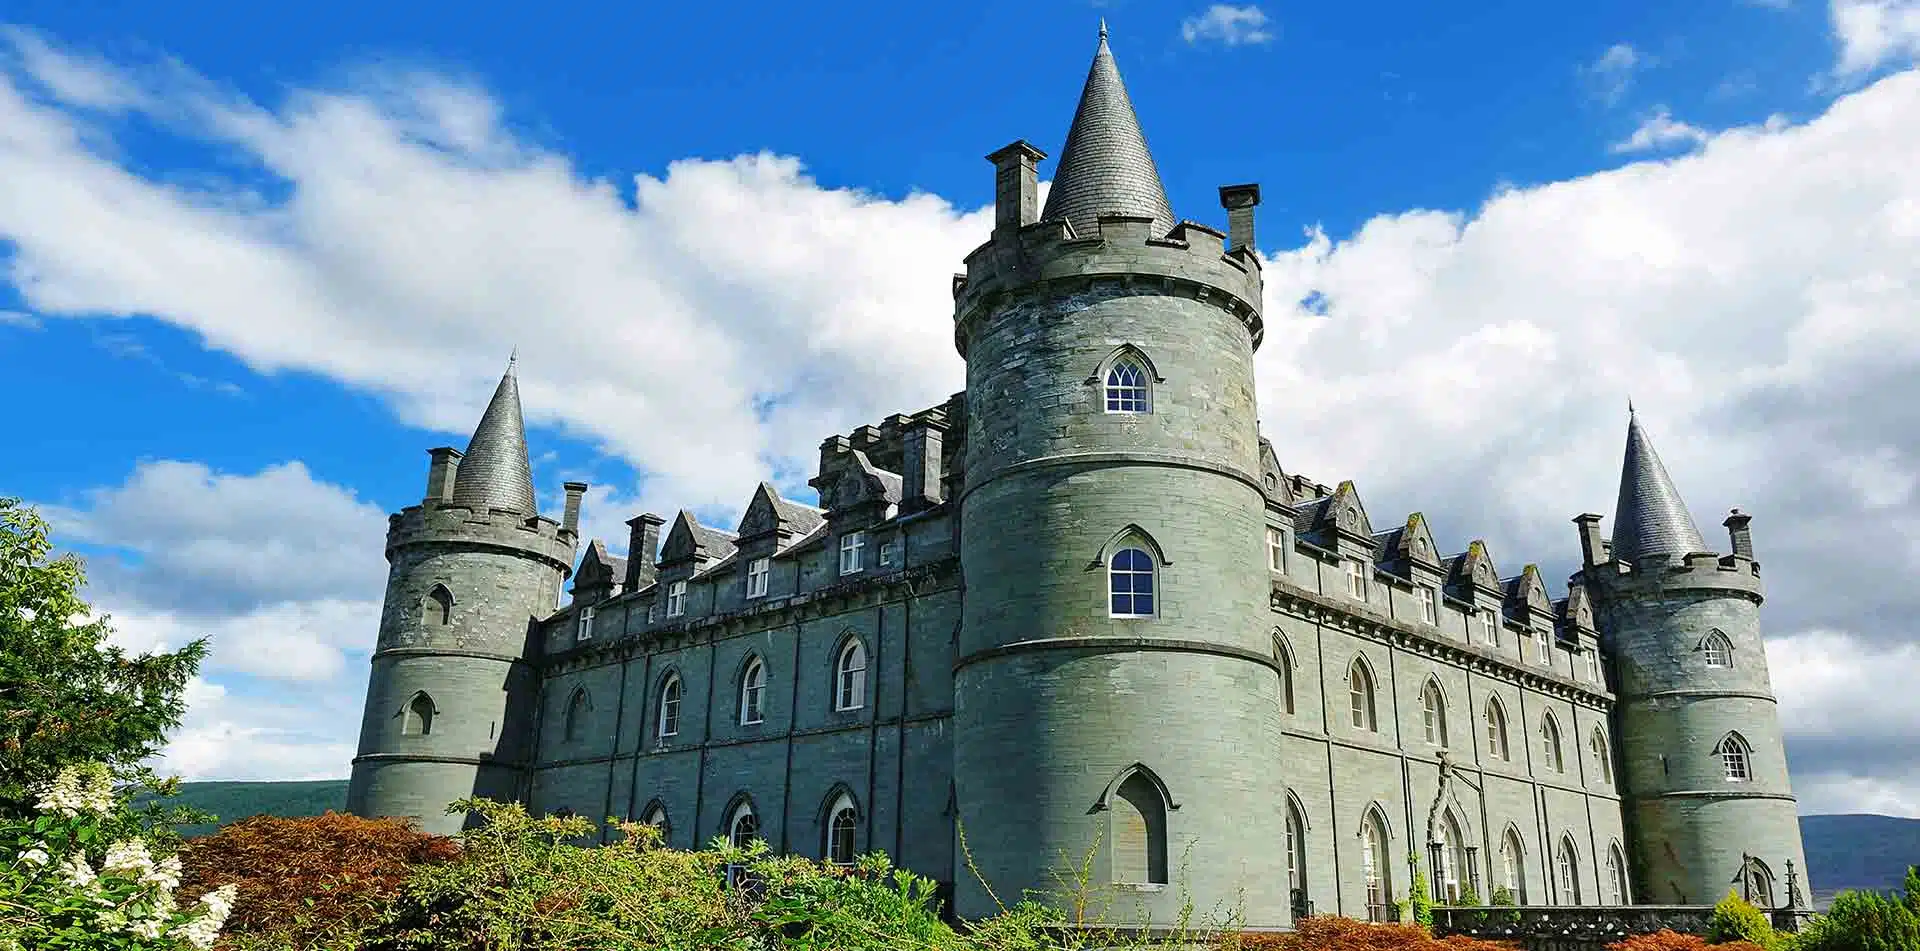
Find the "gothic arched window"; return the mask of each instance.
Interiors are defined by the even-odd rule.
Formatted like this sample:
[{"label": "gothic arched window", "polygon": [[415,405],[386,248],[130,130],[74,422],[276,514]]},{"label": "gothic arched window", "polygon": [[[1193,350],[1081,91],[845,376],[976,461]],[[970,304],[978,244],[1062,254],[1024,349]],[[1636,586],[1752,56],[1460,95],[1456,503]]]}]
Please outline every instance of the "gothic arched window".
[{"label": "gothic arched window", "polygon": [[848,711],[860,709],[865,705],[867,662],[866,652],[863,644],[858,638],[849,637],[839,652],[836,663],[835,692],[835,711]]},{"label": "gothic arched window", "polygon": [[1145,414],[1151,411],[1150,375],[1140,360],[1131,356],[1123,356],[1112,364],[1105,376],[1105,411],[1111,414]]},{"label": "gothic arched window", "polygon": [[1294,663],[1290,652],[1276,635],[1275,656],[1276,664],[1279,670],[1280,703],[1282,713],[1291,714],[1296,713],[1294,686]]},{"label": "gothic arched window", "polygon": [[1565,772],[1565,765],[1560,728],[1554,715],[1550,711],[1543,714],[1540,730],[1542,745],[1543,762],[1546,767],[1556,772]]},{"label": "gothic arched window", "polygon": [[1486,706],[1484,715],[1487,734],[1489,755],[1505,762],[1511,759],[1508,739],[1507,722],[1503,706],[1497,697],[1490,697]]},{"label": "gothic arched window", "polygon": [[1444,695],[1437,680],[1429,680],[1422,692],[1421,698],[1425,739],[1428,744],[1444,748],[1449,746]]},{"label": "gothic arched window", "polygon": [[1624,906],[1630,903],[1630,892],[1624,855],[1618,843],[1613,843],[1609,846],[1607,861],[1607,876],[1609,892],[1608,898],[1609,904],[1616,906]]},{"label": "gothic arched window", "polygon": [[761,724],[764,719],[763,703],[767,682],[765,666],[758,656],[750,656],[741,676],[739,722],[743,725]]},{"label": "gothic arched window", "polygon": [[1471,872],[1464,844],[1465,840],[1454,815],[1450,811],[1444,815],[1440,826],[1441,844],[1441,862],[1437,877],[1439,881],[1439,898],[1446,903],[1453,903],[1459,899]]},{"label": "gothic arched window", "polygon": [[1705,660],[1706,666],[1714,668],[1729,668],[1733,666],[1733,646],[1729,638],[1722,631],[1714,630],[1703,640],[1701,647]]},{"label": "gothic arched window", "polygon": [[409,701],[403,713],[402,735],[430,735],[437,710],[429,695],[424,692],[418,692]]},{"label": "gothic arched window", "polygon": [[1306,845],[1304,834],[1305,822],[1296,804],[1290,799],[1287,805],[1286,820],[1286,847],[1288,882],[1290,902],[1297,915],[1302,914],[1306,906],[1306,882],[1307,878]]},{"label": "gothic arched window", "polygon": [[1123,884],[1166,884],[1168,880],[1166,815],[1167,807],[1159,786],[1143,768],[1135,768],[1121,781],[1108,800],[1111,826],[1112,881]]},{"label": "gothic arched window", "polygon": [[857,811],[850,795],[842,792],[829,809],[823,853],[828,862],[840,865],[852,865],[856,855]]},{"label": "gothic arched window", "polygon": [[1738,733],[1729,733],[1721,742],[1715,751],[1722,761],[1725,779],[1730,782],[1745,782],[1752,778],[1750,747]]},{"label": "gothic arched window", "polygon": [[586,717],[590,707],[590,701],[587,692],[582,688],[576,688],[570,695],[564,716],[563,727],[563,739],[570,742],[579,740],[584,729]]},{"label": "gothic arched window", "polygon": [[1377,810],[1369,810],[1363,819],[1361,827],[1362,870],[1365,887],[1365,900],[1369,920],[1379,922],[1394,920],[1391,873],[1387,829]]},{"label": "gothic arched window", "polygon": [[677,735],[680,730],[680,716],[683,690],[681,679],[677,673],[670,673],[664,681],[661,690],[657,714],[657,737],[662,742]]},{"label": "gothic arched window", "polygon": [[1561,894],[1560,904],[1577,905],[1581,903],[1577,850],[1571,836],[1565,836],[1561,841],[1558,853],[1557,862]]},{"label": "gothic arched window", "polygon": [[[726,827],[729,844],[739,848],[745,848],[750,842],[759,837],[758,820],[751,801],[743,798],[734,808],[728,817]],[[739,864],[730,864],[727,869],[728,883],[738,885],[745,872],[746,866]]]},{"label": "gothic arched window", "polygon": [[1527,894],[1524,844],[1517,832],[1509,828],[1504,835],[1500,846],[1501,884],[1510,894],[1512,904],[1522,906],[1527,905]]},{"label": "gothic arched window", "polygon": [[1155,616],[1155,562],[1153,556],[1141,547],[1124,547],[1114,553],[1109,562],[1110,616],[1118,618],[1141,618]]},{"label": "gothic arched window", "polygon": [[435,584],[429,591],[423,604],[423,616],[428,624],[438,626],[450,625],[454,599],[449,589],[443,584]]},{"label": "gothic arched window", "polygon": [[1602,783],[1611,785],[1613,781],[1612,766],[1609,746],[1603,728],[1595,726],[1590,735],[1590,750],[1593,757],[1597,773]]},{"label": "gothic arched window", "polygon": [[1348,672],[1351,723],[1357,729],[1377,733],[1377,724],[1374,681],[1371,674],[1363,660],[1356,658]]},{"label": "gothic arched window", "polygon": [[661,844],[665,845],[669,842],[671,831],[670,821],[664,805],[657,802],[651,805],[641,820],[642,824],[654,827],[659,831]]}]

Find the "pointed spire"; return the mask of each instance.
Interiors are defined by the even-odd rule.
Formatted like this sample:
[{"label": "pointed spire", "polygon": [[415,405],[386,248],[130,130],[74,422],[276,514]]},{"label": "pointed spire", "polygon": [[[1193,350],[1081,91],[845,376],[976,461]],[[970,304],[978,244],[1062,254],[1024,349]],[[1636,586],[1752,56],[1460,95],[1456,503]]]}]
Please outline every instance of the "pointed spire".
[{"label": "pointed spire", "polygon": [[1125,214],[1152,217],[1151,231],[1160,235],[1176,223],[1161,180],[1107,42],[1105,24],[1102,19],[1099,43],[1041,218],[1066,217],[1080,236],[1097,234],[1097,217],[1102,214]]},{"label": "pointed spire", "polygon": [[1612,549],[1615,558],[1633,563],[1649,555],[1683,556],[1691,553],[1711,551],[1694,522],[1668,473],[1635,415],[1631,411],[1622,474],[1613,528]]},{"label": "pointed spire", "polygon": [[530,516],[537,514],[521,406],[514,369],[517,350],[478,424],[457,472],[452,502],[479,510],[494,508],[511,510]]}]

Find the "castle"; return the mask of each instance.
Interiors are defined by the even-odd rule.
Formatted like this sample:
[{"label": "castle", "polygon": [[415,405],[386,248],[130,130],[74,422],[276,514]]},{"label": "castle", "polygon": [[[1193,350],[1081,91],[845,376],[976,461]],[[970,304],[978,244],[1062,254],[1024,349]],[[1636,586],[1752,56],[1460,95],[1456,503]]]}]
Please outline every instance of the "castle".
[{"label": "castle", "polygon": [[1611,536],[1597,514],[1574,517],[1582,565],[1558,600],[1533,564],[1505,574],[1482,541],[1445,554],[1419,513],[1377,528],[1351,481],[1329,487],[1288,471],[1257,427],[1253,356],[1263,337],[1253,184],[1220,188],[1227,232],[1175,218],[1112,56],[1104,28],[1044,209],[1038,207],[1037,148],[1019,140],[995,152],[995,229],[953,280],[955,345],[966,363],[966,390],[941,404],[823,441],[812,507],[760,484],[735,531],[645,513],[633,518],[626,560],[577,535],[583,483],[567,483],[561,518],[539,514],[511,365],[465,451],[432,449],[424,500],[392,516],[385,551],[391,567],[348,800],[354,813],[416,817],[429,831],[456,831],[445,804],[472,795],[524,802],[534,811],[648,821],[684,849],[724,836],[842,862],[872,849],[943,883],[959,916],[982,917],[1086,857],[1114,916],[1137,923],[1174,921],[1189,896],[1199,910],[1242,909],[1248,926],[1280,928],[1307,911],[1386,919],[1422,874],[1439,901],[1510,896],[1517,905],[1708,904],[1737,887],[1765,908],[1795,903],[1809,888],[1784,751],[1758,620],[1761,586],[1746,514],[1732,513],[1724,555],[1703,539],[1637,418],[1631,418]]}]

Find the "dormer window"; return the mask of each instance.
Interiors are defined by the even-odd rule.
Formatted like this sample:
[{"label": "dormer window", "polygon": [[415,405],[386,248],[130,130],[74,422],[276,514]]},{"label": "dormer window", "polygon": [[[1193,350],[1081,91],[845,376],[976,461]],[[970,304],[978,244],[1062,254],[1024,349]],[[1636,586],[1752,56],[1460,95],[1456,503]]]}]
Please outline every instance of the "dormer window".
[{"label": "dormer window", "polygon": [[895,541],[883,543],[880,547],[878,557],[878,566],[882,568],[893,567],[897,562],[900,542]]},{"label": "dormer window", "polygon": [[1536,661],[1543,665],[1550,664],[1551,640],[1551,633],[1544,629],[1537,629],[1533,632],[1536,651]]},{"label": "dormer window", "polygon": [[745,597],[750,598],[762,597],[768,594],[771,558],[766,557],[749,560],[747,567]]},{"label": "dormer window", "polygon": [[593,606],[582,607],[579,613],[577,625],[577,641],[583,641],[590,640],[593,635],[593,622],[595,611]]},{"label": "dormer window", "polygon": [[839,574],[843,576],[862,571],[865,543],[865,536],[863,532],[851,532],[842,536],[839,551]]},{"label": "dormer window", "polygon": [[1586,676],[1586,680],[1596,684],[1600,684],[1600,678],[1598,664],[1598,649],[1583,651]]},{"label": "dormer window", "polygon": [[1345,563],[1347,593],[1352,599],[1364,601],[1367,597],[1367,581],[1365,571],[1365,566],[1360,560],[1350,560]]},{"label": "dormer window", "polygon": [[1489,645],[1498,646],[1498,623],[1494,610],[1490,609],[1480,609],[1478,616],[1479,626],[1483,642]]},{"label": "dormer window", "polygon": [[1112,414],[1144,414],[1150,411],[1148,375],[1144,367],[1133,357],[1119,359],[1108,371],[1105,381],[1105,400],[1106,412]]},{"label": "dormer window", "polygon": [[666,608],[666,614],[667,618],[681,617],[685,612],[686,604],[687,582],[683,580],[669,583]]},{"label": "dormer window", "polygon": [[1426,585],[1419,585],[1414,589],[1419,606],[1421,620],[1427,624],[1435,624],[1437,620],[1437,593],[1434,588]]},{"label": "dormer window", "polygon": [[648,603],[647,610],[647,623],[652,624],[658,622],[659,603],[657,601]]},{"label": "dormer window", "polygon": [[1269,527],[1266,532],[1270,571],[1283,574],[1287,571],[1286,542],[1286,536],[1283,530],[1275,527]]}]

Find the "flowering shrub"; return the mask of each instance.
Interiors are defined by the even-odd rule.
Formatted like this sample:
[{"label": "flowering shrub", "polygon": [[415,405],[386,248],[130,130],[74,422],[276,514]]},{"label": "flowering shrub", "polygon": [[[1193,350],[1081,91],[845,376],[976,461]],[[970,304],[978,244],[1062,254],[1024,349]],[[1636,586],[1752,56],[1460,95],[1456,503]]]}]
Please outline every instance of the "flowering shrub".
[{"label": "flowering shrub", "polygon": [[63,769],[54,780],[36,790],[34,817],[0,822],[0,951],[114,949],[118,951],[173,951],[184,948],[207,949],[213,945],[232,908],[235,890],[229,887],[209,892],[187,910],[176,904],[182,866],[177,855],[154,856],[138,818],[115,796],[107,769],[97,763]]},{"label": "flowering shrub", "polygon": [[1412,925],[1371,923],[1334,915],[1314,915],[1295,921],[1295,931],[1288,933],[1245,934],[1230,936],[1222,941],[1223,951],[1515,951],[1519,945],[1459,936],[1436,940],[1425,928]]}]

